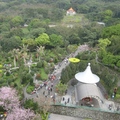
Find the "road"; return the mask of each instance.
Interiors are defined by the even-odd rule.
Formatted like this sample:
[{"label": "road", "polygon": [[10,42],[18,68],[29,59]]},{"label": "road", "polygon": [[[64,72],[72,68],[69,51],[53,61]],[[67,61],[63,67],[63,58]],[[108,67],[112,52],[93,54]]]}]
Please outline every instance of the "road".
[{"label": "road", "polygon": [[[89,49],[88,45],[84,44],[86,45],[80,45],[75,52],[70,54],[69,56],[65,56],[67,57],[60,63],[59,64],[61,65],[56,65],[56,70],[53,71],[53,73],[56,77],[56,78],[53,83],[54,86],[58,83],[61,76],[61,73],[64,68],[69,65],[69,62],[67,58],[75,57],[79,54],[78,53],[89,50]],[[23,89],[25,99],[30,99],[35,98],[38,94],[39,96],[43,95],[43,91],[46,91],[45,87],[44,87],[41,89],[37,91],[37,95],[35,94],[29,95],[31,94],[27,94],[26,89],[27,88],[29,84]],[[52,85],[51,84],[50,80],[49,82],[48,80],[48,86]],[[35,77],[33,77],[33,81],[35,81]],[[54,90],[53,88],[52,94],[54,94]],[[66,62],[67,59],[68,62]]]}]

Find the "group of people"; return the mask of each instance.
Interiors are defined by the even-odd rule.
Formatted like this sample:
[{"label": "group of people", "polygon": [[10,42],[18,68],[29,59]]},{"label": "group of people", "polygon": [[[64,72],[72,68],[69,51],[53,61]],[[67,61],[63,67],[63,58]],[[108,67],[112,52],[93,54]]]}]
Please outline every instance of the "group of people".
[{"label": "group of people", "polygon": [[68,103],[70,103],[70,98],[68,97],[67,99],[64,95],[62,99],[62,100],[65,105]]},{"label": "group of people", "polygon": [[[54,94],[54,81],[56,80],[60,80],[60,75],[58,78],[56,75],[58,71],[58,70],[62,70],[60,69],[63,63],[66,65],[67,64],[69,60],[68,61],[68,57],[67,57],[63,60],[64,61],[60,63],[54,67],[54,71],[52,72],[53,73],[48,76],[48,80],[43,83],[39,84],[36,85],[35,88],[31,94],[36,94],[38,98],[39,94],[38,95],[39,91],[42,91],[42,93],[45,97],[52,96],[52,97],[55,102],[55,95],[51,95]],[[36,79],[36,75],[35,73],[34,80],[35,82]]]},{"label": "group of people", "polygon": [[49,94],[50,96],[50,94],[53,90],[53,84],[52,82],[51,86],[46,85],[48,84],[43,85],[45,86],[45,90],[43,92],[43,96],[44,94],[46,98]]},{"label": "group of people", "polygon": [[49,76],[49,80],[52,82],[56,79],[56,75],[52,74]]}]

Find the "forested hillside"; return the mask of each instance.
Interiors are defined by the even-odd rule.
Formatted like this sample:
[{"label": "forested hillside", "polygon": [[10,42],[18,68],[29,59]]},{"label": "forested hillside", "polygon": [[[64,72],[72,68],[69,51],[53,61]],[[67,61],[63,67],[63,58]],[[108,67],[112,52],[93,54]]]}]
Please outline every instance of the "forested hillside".
[{"label": "forested hillside", "polygon": [[[13,1],[5,0],[0,0],[0,44],[2,47],[1,49],[5,51],[9,51],[20,46],[22,44],[28,44],[28,40],[29,42],[29,46],[35,47],[36,45],[35,39],[37,39],[38,38],[40,34],[45,33],[49,36],[52,34],[61,35],[63,40],[68,44],[68,42],[71,44],[75,44],[92,41],[94,44],[101,37],[101,33],[102,27],[96,24],[96,22],[104,22],[106,26],[115,25],[119,24],[120,20],[120,7],[119,0],[107,1],[109,0],[90,0],[92,1],[86,0],[33,0],[11,0]],[[77,15],[74,17],[66,17],[66,11],[71,7],[76,11]],[[75,23],[75,27],[71,30],[64,26],[70,25]],[[57,26],[53,28],[47,27],[52,24],[53,25],[59,25],[59,27]]]},{"label": "forested hillside", "polygon": [[[13,75],[11,75],[10,71],[1,66],[1,86],[8,84],[11,86],[18,87],[18,89],[22,89],[21,85],[26,85],[30,79],[31,82],[33,73],[37,72],[39,78],[43,80],[47,79],[47,74],[54,69],[54,65],[65,58],[65,56],[75,51],[78,45],[86,43],[91,47],[91,52],[79,55],[80,59],[87,60],[87,61],[95,59],[95,56],[97,56],[97,60],[104,66],[114,71],[117,76],[115,76],[115,84],[116,85],[112,86],[113,82],[112,79],[107,91],[118,85],[116,81],[119,81],[120,61],[120,45],[119,47],[120,39],[120,0],[0,0],[0,55],[1,53],[0,60],[1,65],[11,63],[15,68],[16,66],[20,67],[19,71]],[[26,64],[29,59],[33,57],[33,61],[38,62],[37,67],[33,66],[31,73],[27,72],[31,69],[26,69],[22,63]],[[103,80],[103,84],[107,86],[107,82],[110,77],[111,72],[106,72],[108,77],[105,77],[104,72],[100,76]],[[71,7],[76,11],[76,15],[72,16],[67,16],[66,11]],[[42,69],[52,60],[51,66],[49,66],[49,69]],[[97,67],[98,74],[101,72]],[[32,88],[33,89],[32,81],[31,83]],[[6,79],[9,77],[9,80]],[[22,71],[24,67],[24,71]]]},{"label": "forested hillside", "polygon": [[[27,85],[26,92],[30,94],[32,93],[36,86],[33,82],[36,78],[39,82],[43,83],[49,79],[49,75],[55,70],[55,65],[66,59],[66,55],[67,56],[74,54],[79,45],[86,44],[90,47],[89,51],[79,53],[77,57],[80,59],[80,63],[76,64],[71,64],[62,71],[61,80],[62,83],[59,84],[63,86],[68,83],[70,79],[74,78],[76,72],[84,70],[88,62],[91,62],[92,68],[94,73],[100,76],[102,85],[105,86],[109,96],[113,93],[113,89],[116,87],[118,88],[118,92],[116,96],[119,100],[120,94],[120,82],[119,78],[120,66],[120,0],[0,0],[0,87],[7,86],[14,87],[18,92],[19,97],[20,101],[24,100],[23,87],[24,89]],[[44,111],[43,109],[39,109],[37,104],[32,101],[27,101],[24,105],[21,102],[21,106],[25,106],[27,108],[31,108],[34,112],[39,113]],[[75,15],[67,15],[66,13],[71,7],[76,13]],[[48,108],[45,115],[48,115]]]}]

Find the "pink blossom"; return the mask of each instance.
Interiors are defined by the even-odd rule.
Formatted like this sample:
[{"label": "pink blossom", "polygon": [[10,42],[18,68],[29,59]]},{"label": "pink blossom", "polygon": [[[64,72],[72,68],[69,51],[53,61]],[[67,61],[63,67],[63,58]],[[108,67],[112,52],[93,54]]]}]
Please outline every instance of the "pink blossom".
[{"label": "pink blossom", "polygon": [[0,106],[1,106],[7,111],[7,115],[6,120],[32,120],[30,119],[34,116],[34,112],[29,109],[25,109],[20,107],[20,102],[18,97],[17,94],[16,90],[12,88],[8,87],[4,87],[0,88]]},{"label": "pink blossom", "polygon": [[6,110],[13,108],[14,108],[20,105],[19,98],[18,98],[16,90],[9,87],[4,87],[0,88],[0,102],[1,104],[0,105],[4,107],[2,108],[8,109]]},{"label": "pink blossom", "polygon": [[31,119],[34,115],[35,114],[31,111],[30,110],[30,109],[14,108],[16,109],[13,109],[11,113],[8,113],[6,120],[31,120]]}]

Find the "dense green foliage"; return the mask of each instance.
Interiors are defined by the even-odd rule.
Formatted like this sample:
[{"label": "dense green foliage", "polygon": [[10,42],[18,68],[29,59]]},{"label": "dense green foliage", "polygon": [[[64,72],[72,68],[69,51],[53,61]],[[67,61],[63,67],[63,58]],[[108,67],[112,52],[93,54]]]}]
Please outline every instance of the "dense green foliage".
[{"label": "dense green foliage", "polygon": [[[59,39],[59,45],[63,45],[63,42],[67,40],[70,44],[77,44],[87,42],[91,42],[95,43],[99,38],[100,37],[101,27],[94,23],[98,21],[105,22],[106,25],[118,24],[120,20],[119,21],[120,13],[120,7],[119,0],[113,0],[109,1],[105,0],[91,0],[93,1],[85,0],[87,1],[79,0],[55,0],[57,1],[52,0],[46,1],[48,0],[15,0],[9,1],[7,0],[3,1],[1,0],[0,3],[1,8],[0,15],[0,41],[1,49],[5,51],[9,51],[22,45],[22,43],[28,44],[31,49],[31,51],[38,45],[49,45],[49,47],[55,47],[54,43],[56,45],[55,38],[58,42]],[[70,7],[74,7],[73,8],[77,13],[80,18],[78,20],[74,33],[69,29],[65,27],[63,27],[64,22],[65,21],[61,22],[65,16],[66,12]],[[40,38],[42,38],[42,33],[46,33],[50,39],[50,40],[42,42]],[[68,24],[74,23],[74,25],[76,21],[73,17],[73,20],[69,20]],[[91,25],[83,16],[80,15],[82,15],[86,16],[89,20],[89,21],[93,21]],[[56,28],[49,28],[48,25],[57,25]],[[119,28],[114,26],[114,28],[113,27],[107,28],[110,29],[117,29],[119,34]],[[108,31],[106,28],[101,36],[106,37],[105,31]],[[81,27],[81,25],[85,25],[85,27]],[[116,34],[114,30],[114,33],[116,36],[117,32]],[[59,22],[61,24],[58,24],[58,20]],[[61,43],[60,40],[63,40]],[[77,20],[77,16],[76,14],[76,18]],[[45,37],[44,35],[43,38]]]},{"label": "dense green foliage", "polygon": [[[82,60],[78,63],[69,63],[71,64],[67,67],[65,68],[67,69],[63,70],[61,80],[61,82],[65,84],[67,83],[74,78],[76,73],[81,72],[83,72],[86,68],[89,61],[91,64],[91,68],[93,73],[98,75],[100,78],[102,84],[103,84],[107,91],[109,95],[111,95],[113,91],[114,87],[118,86],[117,85],[118,80],[119,82],[119,73],[118,75],[116,71],[112,71],[111,68],[108,67],[101,63],[96,61],[96,53],[94,51],[88,52],[89,51],[81,53],[76,57]],[[74,86],[74,81],[70,83],[72,84],[71,85],[73,84]],[[112,65],[111,63],[110,65]]]},{"label": "dense green foliage", "polygon": [[30,109],[35,111],[36,112],[40,112],[37,102],[32,101],[34,100],[28,99],[30,100],[26,100],[24,104],[24,106],[26,109],[30,108]]},{"label": "dense green foliage", "polygon": [[[71,63],[62,71],[62,75],[61,79],[62,83],[60,84],[63,88],[60,93],[64,91],[66,86],[64,84],[68,83],[74,76],[78,71],[83,71],[85,68],[88,62],[92,62],[92,68],[94,73],[96,73],[100,76],[102,84],[104,85],[110,95],[112,91],[113,87],[117,86],[117,82],[119,78],[118,72],[120,71],[120,14],[120,0],[0,0],[0,66],[0,86],[4,86],[8,85],[16,88],[19,92],[21,100],[23,96],[22,89],[29,83],[27,90],[28,93],[31,93],[34,89],[33,76],[36,72],[36,79],[43,81],[48,80],[48,74],[54,70],[54,65],[62,61],[65,57],[73,52],[77,49],[77,46],[86,43],[92,48],[89,52],[85,52],[78,55],[77,57],[80,58],[81,62],[76,64]],[[66,16],[66,11],[71,7],[78,13],[74,16]],[[30,101],[28,101],[27,107],[34,107],[34,104]],[[31,66],[27,65],[30,60],[34,63]],[[5,64],[11,64],[11,67],[9,66],[6,67]],[[36,108],[31,108],[34,110]],[[12,70],[12,68],[16,68]],[[110,70],[113,69],[113,71]]]}]

